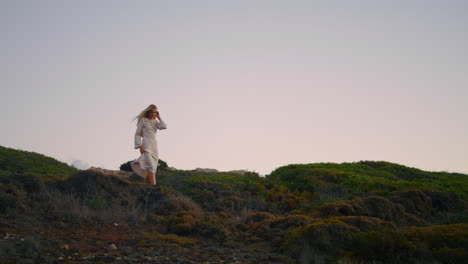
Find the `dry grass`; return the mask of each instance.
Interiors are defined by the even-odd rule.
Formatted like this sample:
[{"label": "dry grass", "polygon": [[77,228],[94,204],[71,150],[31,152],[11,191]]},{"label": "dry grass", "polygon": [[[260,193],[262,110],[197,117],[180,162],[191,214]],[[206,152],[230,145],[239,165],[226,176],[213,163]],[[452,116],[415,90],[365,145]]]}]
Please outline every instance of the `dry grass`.
[{"label": "dry grass", "polygon": [[78,195],[70,193],[64,193],[54,190],[48,190],[44,188],[41,192],[33,198],[37,201],[41,201],[35,206],[31,207],[35,212],[36,215],[42,215],[51,220],[55,220],[67,222],[80,223],[98,222],[105,223],[112,223],[118,221],[126,221],[136,223],[146,223],[146,217],[145,210],[138,205],[136,199],[131,197],[126,200],[126,204],[122,205],[119,201],[111,201],[100,198],[81,199]]},{"label": "dry grass", "polygon": [[175,235],[177,234],[161,234],[157,232],[152,232],[150,233],[144,233],[143,236],[144,239],[155,239],[160,240],[166,242],[174,243],[180,245],[194,245],[198,243],[198,240],[191,238]]}]

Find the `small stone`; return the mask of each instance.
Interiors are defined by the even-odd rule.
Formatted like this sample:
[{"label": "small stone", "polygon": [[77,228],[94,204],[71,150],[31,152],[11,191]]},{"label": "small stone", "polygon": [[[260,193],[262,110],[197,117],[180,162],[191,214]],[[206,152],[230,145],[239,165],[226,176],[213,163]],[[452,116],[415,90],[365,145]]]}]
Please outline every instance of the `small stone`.
[{"label": "small stone", "polygon": [[112,224],[116,227],[118,227],[119,224],[117,223]]},{"label": "small stone", "polygon": [[66,251],[68,251],[70,249],[68,245],[66,244],[61,247],[61,248]]},{"label": "small stone", "polygon": [[115,250],[117,250],[117,248],[115,244],[112,244],[108,246],[108,249],[112,251]]}]

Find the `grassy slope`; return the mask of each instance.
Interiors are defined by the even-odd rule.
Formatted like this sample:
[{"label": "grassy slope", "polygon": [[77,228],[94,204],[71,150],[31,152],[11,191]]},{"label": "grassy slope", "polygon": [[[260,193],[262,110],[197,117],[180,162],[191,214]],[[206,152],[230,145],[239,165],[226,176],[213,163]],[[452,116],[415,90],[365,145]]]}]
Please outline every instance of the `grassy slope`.
[{"label": "grassy slope", "polygon": [[[253,215],[268,216],[268,211],[280,215],[269,222],[261,220],[241,222],[242,235],[253,229],[255,237],[259,234],[270,235],[276,239],[283,239],[274,232],[280,231],[295,230],[298,235],[296,241],[303,243],[303,238],[312,237],[312,246],[316,249],[324,248],[336,250],[328,255],[337,255],[346,250],[355,259],[367,259],[371,261],[382,259],[380,249],[394,246],[399,250],[403,241],[409,255],[388,253],[382,257],[390,259],[395,256],[411,260],[423,257],[430,259],[445,260],[453,258],[454,262],[440,262],[444,263],[455,263],[466,256],[466,224],[447,225],[424,227],[411,227],[407,229],[395,229],[391,234],[386,236],[388,230],[358,230],[345,219],[360,219],[364,226],[373,221],[380,224],[381,219],[362,216],[344,216],[340,218],[330,218],[320,222],[306,223],[300,222],[309,217],[295,211],[314,198],[314,194],[322,195],[328,193],[334,198],[346,199],[349,193],[355,196],[374,194],[386,195],[394,191],[409,190],[437,190],[456,193],[466,200],[468,196],[468,175],[456,173],[436,172],[429,172],[388,162],[363,161],[354,163],[344,163],[292,164],[278,168],[265,178],[253,173],[242,175],[224,172],[216,173],[202,173],[191,171],[158,170],[158,182],[163,186],[171,187],[184,193],[186,197],[176,197],[162,193],[159,200],[152,200],[158,204],[169,203],[167,214],[178,213],[173,218],[169,217],[150,221],[171,221],[195,232],[212,232],[222,230],[228,221],[219,219],[230,219],[247,209],[260,212]],[[35,174],[50,178],[65,178],[78,170],[52,158],[36,153],[0,147],[0,176],[14,173]],[[86,212],[93,212],[97,218],[102,214],[102,219],[111,214],[110,220],[114,221],[116,208],[121,208],[122,217],[133,216],[127,207],[110,207],[108,201],[98,197],[83,203],[73,203]],[[192,200],[208,208],[220,209],[222,214],[210,214],[204,211],[210,218],[188,214],[194,212],[198,205]],[[6,205],[17,209],[15,193],[10,185],[0,185],[3,189],[4,201],[9,199],[14,202]],[[50,199],[55,208],[60,208],[57,214],[64,217],[69,213],[73,216],[72,206],[54,206],[65,199]],[[348,244],[357,246],[351,247],[340,240],[349,231]],[[101,195],[103,185],[94,184],[86,186],[100,186],[95,190]],[[114,185],[120,188],[138,188],[138,187]],[[122,194],[122,191],[114,192],[112,188],[110,193]],[[112,199],[120,206],[121,200]],[[324,234],[322,239],[315,234]],[[208,227],[212,229],[196,229]],[[42,201],[40,198],[32,201]],[[328,238],[340,239],[335,241]]]},{"label": "grassy slope", "polygon": [[55,159],[38,153],[8,148],[0,146],[0,175],[6,175],[14,173],[33,174],[37,174],[44,178],[65,178],[76,172],[77,169]]},{"label": "grassy slope", "polygon": [[285,185],[292,190],[300,190],[313,191],[319,186],[330,185],[339,186],[355,193],[374,193],[384,195],[392,191],[413,189],[446,191],[455,193],[468,200],[468,175],[458,173],[436,172],[430,172],[408,167],[402,165],[386,162],[360,161],[362,162],[338,164],[334,163],[294,164],[278,168],[266,177],[277,184]]},{"label": "grassy slope", "polygon": [[[384,195],[393,191],[414,189],[446,191],[458,194],[464,199],[468,199],[468,175],[458,173],[436,172],[430,172],[393,163],[382,161],[362,161],[353,163],[340,163],[292,164],[278,168],[261,180],[257,175],[244,176],[232,173],[220,173],[212,174],[175,171],[167,179],[171,179],[169,186],[178,184],[179,189],[190,187],[199,182],[210,182],[228,184],[258,185],[271,184],[285,186],[291,190],[308,191],[313,192],[322,187],[340,189],[357,196],[370,193]],[[12,149],[0,146],[0,175],[15,173],[27,173],[38,174],[45,178],[66,178],[78,170],[57,160],[38,153]],[[166,178],[163,172],[161,172],[162,179]],[[172,181],[179,179],[176,183]]]}]

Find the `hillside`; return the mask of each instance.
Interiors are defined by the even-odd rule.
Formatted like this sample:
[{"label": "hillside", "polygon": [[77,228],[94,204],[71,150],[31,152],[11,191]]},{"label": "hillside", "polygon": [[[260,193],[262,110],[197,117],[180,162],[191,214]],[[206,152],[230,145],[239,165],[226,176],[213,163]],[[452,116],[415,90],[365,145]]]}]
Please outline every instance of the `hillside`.
[{"label": "hillside", "polygon": [[458,173],[436,172],[430,172],[393,163],[381,161],[359,161],[361,162],[339,164],[333,163],[303,164],[297,164],[285,166],[277,169],[267,176],[271,181],[285,186],[292,190],[304,190],[321,194],[325,190],[331,189],[342,194],[344,198],[350,198],[356,196],[375,194],[385,196],[390,194],[395,191],[422,190],[433,190],[449,192],[459,195],[465,199],[468,199],[468,175]]},{"label": "hillside", "polygon": [[0,175],[4,175],[13,173],[32,174],[40,175],[45,178],[52,177],[65,178],[78,171],[77,169],[55,159],[38,153],[12,149],[0,146]]},{"label": "hillside", "polygon": [[39,263],[116,263],[369,263],[463,263],[468,255],[467,174],[430,172],[382,161],[363,161],[352,163],[293,164],[280,167],[264,178],[253,172],[207,172],[161,168],[158,172],[158,186],[144,185],[138,177],[130,173],[95,170],[77,171],[55,160],[40,154],[2,148],[0,159],[0,208],[1,218],[0,263],[34,262]]}]

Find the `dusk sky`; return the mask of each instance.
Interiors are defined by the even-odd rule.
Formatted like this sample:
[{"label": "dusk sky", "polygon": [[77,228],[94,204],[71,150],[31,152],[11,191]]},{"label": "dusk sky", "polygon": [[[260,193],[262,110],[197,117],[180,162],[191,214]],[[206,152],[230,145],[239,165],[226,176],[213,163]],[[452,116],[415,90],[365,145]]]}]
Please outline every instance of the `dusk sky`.
[{"label": "dusk sky", "polygon": [[170,0],[166,1],[93,1],[0,0],[0,88],[1,146],[37,152],[83,168],[91,166],[117,170],[122,163],[139,157],[139,151],[132,148],[136,123],[131,120],[149,104],[156,104],[168,128],[157,133],[160,158],[177,169],[213,168],[222,171],[244,169],[266,175],[278,167],[294,163],[349,162],[364,160],[382,160],[431,171],[468,172],[468,1],[397,0],[287,1]]}]

